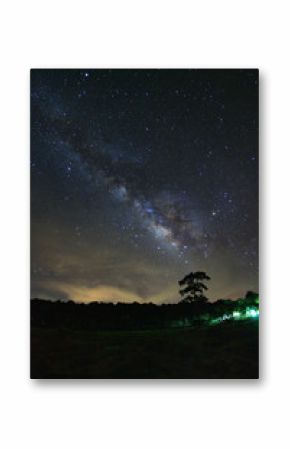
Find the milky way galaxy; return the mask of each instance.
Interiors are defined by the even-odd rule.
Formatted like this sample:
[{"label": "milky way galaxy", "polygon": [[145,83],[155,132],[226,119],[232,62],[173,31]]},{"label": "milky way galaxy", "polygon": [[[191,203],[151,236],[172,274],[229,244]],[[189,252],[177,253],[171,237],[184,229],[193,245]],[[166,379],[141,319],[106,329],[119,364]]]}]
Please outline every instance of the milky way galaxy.
[{"label": "milky way galaxy", "polygon": [[177,281],[190,271],[206,270],[212,278],[209,293],[210,299],[241,296],[248,290],[258,290],[258,70],[106,70],[31,70],[31,228],[32,296],[55,300],[59,298],[86,302],[94,300],[114,301],[175,302],[179,300]]}]

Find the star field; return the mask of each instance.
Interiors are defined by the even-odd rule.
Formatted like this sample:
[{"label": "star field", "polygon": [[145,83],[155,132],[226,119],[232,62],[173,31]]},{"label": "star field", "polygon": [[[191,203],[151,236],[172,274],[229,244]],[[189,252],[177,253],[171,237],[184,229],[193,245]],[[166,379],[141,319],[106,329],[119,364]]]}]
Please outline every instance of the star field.
[{"label": "star field", "polygon": [[85,70],[32,70],[31,75],[31,187],[32,263],[32,296],[54,299],[65,298],[80,301],[105,300],[173,302],[178,300],[177,281],[191,270],[206,270],[212,278],[209,294],[210,299],[243,295],[246,290],[258,290],[258,72],[254,70]]}]

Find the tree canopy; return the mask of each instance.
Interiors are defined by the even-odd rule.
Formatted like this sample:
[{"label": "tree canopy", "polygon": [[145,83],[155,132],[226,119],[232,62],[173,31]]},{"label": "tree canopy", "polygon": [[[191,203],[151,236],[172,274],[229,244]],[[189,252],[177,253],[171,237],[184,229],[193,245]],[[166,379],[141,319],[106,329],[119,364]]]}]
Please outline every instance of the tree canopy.
[{"label": "tree canopy", "polygon": [[182,298],[181,302],[189,303],[194,301],[205,302],[209,299],[204,295],[204,291],[209,289],[204,282],[210,280],[210,277],[206,273],[201,271],[192,272],[187,275],[181,280],[179,282],[179,286],[186,286],[179,291]]}]

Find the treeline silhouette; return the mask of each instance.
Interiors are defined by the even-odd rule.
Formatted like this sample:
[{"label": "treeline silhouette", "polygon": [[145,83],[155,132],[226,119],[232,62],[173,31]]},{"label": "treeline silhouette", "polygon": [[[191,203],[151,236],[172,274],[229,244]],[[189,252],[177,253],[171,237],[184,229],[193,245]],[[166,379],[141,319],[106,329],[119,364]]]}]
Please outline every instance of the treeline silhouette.
[{"label": "treeline silhouette", "polygon": [[86,304],[69,301],[51,301],[39,299],[31,299],[31,327],[55,328],[59,329],[64,328],[79,330],[135,330],[191,326],[197,324],[237,311],[243,312],[247,307],[257,306],[258,300],[258,294],[253,292],[248,292],[245,297],[237,300],[227,300],[221,299],[212,303],[203,301],[185,302],[181,302],[177,304],[166,304],[158,305],[151,303],[115,303],[93,302]]}]

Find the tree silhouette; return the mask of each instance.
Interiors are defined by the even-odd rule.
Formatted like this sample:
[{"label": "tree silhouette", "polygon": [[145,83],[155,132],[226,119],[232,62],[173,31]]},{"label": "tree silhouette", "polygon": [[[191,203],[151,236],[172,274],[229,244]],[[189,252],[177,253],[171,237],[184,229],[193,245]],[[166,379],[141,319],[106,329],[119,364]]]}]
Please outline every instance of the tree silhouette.
[{"label": "tree silhouette", "polygon": [[205,302],[209,299],[204,296],[204,290],[208,290],[207,286],[203,283],[211,278],[204,272],[198,272],[193,273],[192,272],[187,275],[180,281],[179,280],[179,285],[182,286],[186,285],[186,287],[178,291],[182,297],[181,302],[184,303],[190,303],[194,301]]}]

